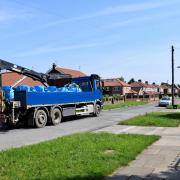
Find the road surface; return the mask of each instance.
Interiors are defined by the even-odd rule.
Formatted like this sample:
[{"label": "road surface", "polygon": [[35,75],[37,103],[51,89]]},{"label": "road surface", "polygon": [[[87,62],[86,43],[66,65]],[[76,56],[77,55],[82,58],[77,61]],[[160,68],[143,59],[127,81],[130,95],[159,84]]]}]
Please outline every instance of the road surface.
[{"label": "road surface", "polygon": [[164,109],[164,108],[157,107],[157,104],[147,104],[143,106],[132,107],[121,109],[117,109],[105,111],[102,111],[100,117],[80,117],[75,119],[77,120],[67,120],[59,125],[57,126],[45,126],[47,127],[41,129],[29,128],[5,129],[7,128],[0,127],[0,150],[9,148],[18,147],[26,145],[33,144],[52,139],[62,136],[74,133],[82,132],[87,131],[92,131],[117,124],[120,121],[137,115],[144,114],[147,112],[158,111],[160,111]]}]

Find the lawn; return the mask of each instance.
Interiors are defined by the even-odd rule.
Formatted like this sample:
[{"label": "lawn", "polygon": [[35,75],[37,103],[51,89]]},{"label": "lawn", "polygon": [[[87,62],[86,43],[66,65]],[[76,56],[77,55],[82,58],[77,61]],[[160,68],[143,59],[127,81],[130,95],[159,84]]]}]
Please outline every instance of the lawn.
[{"label": "lawn", "polygon": [[114,109],[119,108],[124,108],[134,106],[142,105],[146,104],[146,102],[138,101],[128,101],[124,102],[115,104],[107,104],[103,106],[103,109],[106,110]]},{"label": "lawn", "polygon": [[78,134],[67,136],[53,140],[34,145],[4,151],[0,152],[0,180],[12,180],[17,179],[21,180],[26,179],[38,179],[49,180],[47,179],[76,180],[101,179],[105,176],[111,173],[119,167],[127,165],[130,161],[135,159],[135,158],[141,151],[154,142],[160,138],[157,136],[133,135],[119,135],[104,133],[81,133],[83,134]]},{"label": "lawn", "polygon": [[167,127],[178,127],[180,123],[180,113],[158,112],[152,112],[154,113],[149,113],[145,115],[137,116],[133,118],[123,121],[119,122],[119,125],[128,125],[145,126],[150,126]]}]

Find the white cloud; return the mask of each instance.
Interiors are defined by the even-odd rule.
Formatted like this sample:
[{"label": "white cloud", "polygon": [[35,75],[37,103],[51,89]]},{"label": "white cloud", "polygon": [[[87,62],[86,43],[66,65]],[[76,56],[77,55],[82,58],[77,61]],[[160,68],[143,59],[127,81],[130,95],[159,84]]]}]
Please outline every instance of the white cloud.
[{"label": "white cloud", "polygon": [[19,19],[25,19],[33,17],[33,13],[30,9],[17,6],[13,6],[11,5],[10,7],[9,3],[7,6],[4,6],[0,4],[0,22],[6,22]]},{"label": "white cloud", "polygon": [[50,53],[64,51],[69,50],[73,50],[80,49],[89,48],[97,46],[102,45],[102,43],[90,43],[88,44],[78,44],[70,45],[59,47],[49,47],[45,46],[47,47],[44,46],[36,48],[32,50],[21,53],[15,54],[20,57],[29,56],[41,54]]},{"label": "white cloud", "polygon": [[68,18],[63,19],[58,21],[55,21],[44,26],[51,26],[59,24],[72,22],[76,21],[85,20],[93,18],[103,17],[104,16],[108,16],[116,14],[125,13],[133,13],[147,10],[154,9],[162,7],[169,5],[169,3],[160,1],[162,2],[155,2],[143,3],[139,3],[124,5],[119,5],[103,9],[104,10],[99,10],[99,11],[84,15],[76,17]]},{"label": "white cloud", "polygon": [[0,11],[0,21],[2,22],[3,21],[7,21],[13,19],[14,19],[18,16],[14,14],[6,11]]},{"label": "white cloud", "polygon": [[101,28],[104,29],[111,29],[120,27],[125,26],[132,25],[130,24],[135,24],[137,25],[139,23],[153,21],[161,19],[167,19],[167,18],[175,16],[180,15],[180,12],[165,12],[167,13],[155,14],[147,15],[139,17],[131,18],[121,21],[120,21],[113,23],[102,26],[101,26],[100,30]]},{"label": "white cloud", "polygon": [[[98,11],[83,15],[74,17],[66,18],[48,23],[40,26],[36,26],[35,28],[24,31],[20,33],[21,35],[24,34],[32,33],[37,31],[40,30],[51,27],[61,24],[65,23],[69,23],[78,21],[101,17],[124,13],[132,13],[154,9],[162,7],[168,6],[169,4],[176,3],[176,0],[169,1],[163,0],[165,1],[155,2],[138,3],[123,5],[119,5],[102,9]],[[134,19],[129,19],[121,22],[105,26],[107,29],[110,28],[126,25],[133,23]],[[140,21],[144,19],[146,19],[142,17],[135,19],[135,20]],[[1,17],[1,13],[0,16],[0,22],[1,20],[7,18],[4,16]],[[29,13],[30,16],[30,14],[32,15],[34,13]],[[25,18],[27,14],[25,14]],[[19,17],[19,15],[16,16]],[[11,35],[14,36],[14,35],[15,34]],[[151,19],[153,18],[148,18]]]}]

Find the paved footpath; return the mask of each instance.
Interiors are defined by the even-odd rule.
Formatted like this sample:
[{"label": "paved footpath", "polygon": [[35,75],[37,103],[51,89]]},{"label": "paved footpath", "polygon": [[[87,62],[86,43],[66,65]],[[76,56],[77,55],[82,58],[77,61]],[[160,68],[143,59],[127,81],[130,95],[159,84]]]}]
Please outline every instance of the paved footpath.
[{"label": "paved footpath", "polygon": [[109,132],[117,134],[125,133],[150,135],[152,134],[161,136],[161,139],[156,142],[148,148],[141,153],[138,157],[127,166],[119,169],[110,176],[104,179],[109,180],[139,180],[143,179],[152,180],[161,180],[165,179],[174,180],[180,180],[180,127],[173,128],[155,127],[147,127],[127,126],[116,125],[109,127],[96,131],[97,132]]}]

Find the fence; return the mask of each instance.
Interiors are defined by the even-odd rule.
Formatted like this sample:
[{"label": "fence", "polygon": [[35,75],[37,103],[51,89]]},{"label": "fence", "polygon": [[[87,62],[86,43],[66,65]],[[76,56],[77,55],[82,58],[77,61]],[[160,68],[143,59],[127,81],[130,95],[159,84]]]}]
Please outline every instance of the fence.
[{"label": "fence", "polygon": [[127,96],[105,96],[103,99],[104,104],[110,104],[121,103],[127,101],[139,101],[150,102],[157,101],[159,100],[159,96],[158,95],[155,95],[151,96],[138,96],[140,97],[134,96],[129,97]]}]

